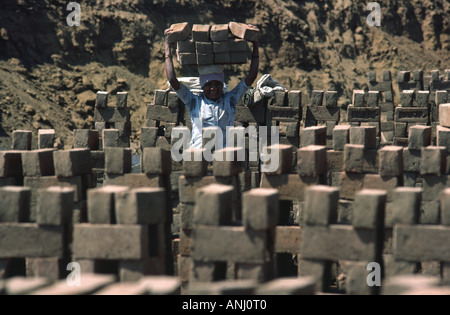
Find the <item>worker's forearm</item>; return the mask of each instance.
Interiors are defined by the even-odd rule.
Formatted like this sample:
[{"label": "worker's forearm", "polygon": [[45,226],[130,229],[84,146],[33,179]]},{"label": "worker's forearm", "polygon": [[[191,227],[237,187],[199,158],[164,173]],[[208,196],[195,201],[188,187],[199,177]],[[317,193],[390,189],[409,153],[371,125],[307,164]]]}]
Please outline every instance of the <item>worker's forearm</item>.
[{"label": "worker's forearm", "polygon": [[259,69],[259,47],[258,42],[253,42],[253,46],[252,59],[251,61],[249,73],[245,81],[247,86],[251,86],[253,84],[257,77]]},{"label": "worker's forearm", "polygon": [[165,47],[165,63],[166,75],[169,82],[174,89],[177,90],[180,88],[180,83],[177,79],[174,68],[171,52],[169,43],[166,40]]}]

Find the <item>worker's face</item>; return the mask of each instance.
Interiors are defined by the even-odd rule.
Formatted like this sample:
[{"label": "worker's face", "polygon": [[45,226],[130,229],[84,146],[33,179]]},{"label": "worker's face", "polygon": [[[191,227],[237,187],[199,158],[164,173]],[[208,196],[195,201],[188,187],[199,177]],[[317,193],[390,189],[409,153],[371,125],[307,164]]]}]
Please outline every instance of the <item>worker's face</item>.
[{"label": "worker's face", "polygon": [[223,91],[223,83],[219,81],[210,81],[203,86],[203,92],[206,97],[211,100],[215,101],[220,98],[221,95]]}]

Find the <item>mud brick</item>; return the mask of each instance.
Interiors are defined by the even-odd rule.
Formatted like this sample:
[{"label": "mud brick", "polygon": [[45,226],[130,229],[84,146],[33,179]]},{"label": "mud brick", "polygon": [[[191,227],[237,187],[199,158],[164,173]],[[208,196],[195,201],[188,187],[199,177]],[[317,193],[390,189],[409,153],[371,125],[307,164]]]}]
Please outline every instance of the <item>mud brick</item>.
[{"label": "mud brick", "polygon": [[229,48],[230,52],[247,52],[248,46],[247,41],[242,39],[234,38],[229,38],[228,40],[229,44]]},{"label": "mud brick", "polygon": [[327,166],[326,147],[322,146],[311,145],[302,148],[297,151],[297,172],[300,176],[311,177],[315,177],[319,175],[326,174],[327,171],[326,166]]},{"label": "mud brick", "polygon": [[253,41],[258,40],[260,36],[260,32],[258,28],[249,27],[249,26],[243,23],[230,22],[229,25],[229,29],[231,33],[235,36],[239,38],[248,40],[249,41]]},{"label": "mud brick", "polygon": [[115,216],[118,224],[125,224],[129,225],[136,224],[156,224],[165,222],[166,218],[165,210],[166,208],[166,194],[164,188],[135,188],[128,191],[123,190],[115,192]]},{"label": "mud brick", "polygon": [[369,91],[367,97],[367,106],[370,107],[378,107],[379,105],[380,97],[380,93],[377,91]]},{"label": "mud brick", "polygon": [[243,224],[246,228],[254,230],[266,230],[272,228],[278,222],[279,208],[279,200],[278,190],[274,189],[267,189],[261,188],[259,189],[253,189],[243,194],[243,204],[242,202],[243,210]]},{"label": "mud brick", "polygon": [[156,140],[158,132],[158,128],[156,127],[142,127],[141,129],[140,144],[140,148],[153,147],[155,147],[156,143]]},{"label": "mud brick", "polygon": [[352,101],[352,105],[355,107],[365,107],[365,92],[362,90],[354,90],[353,93]]},{"label": "mud brick", "polygon": [[314,90],[311,93],[311,106],[322,106],[324,94],[324,91]]},{"label": "mud brick", "polygon": [[301,112],[298,108],[294,108],[283,106],[275,106],[269,105],[266,120],[289,122],[298,122],[301,118],[302,113]]},{"label": "mud brick", "polygon": [[350,122],[378,122],[380,121],[381,111],[379,107],[357,107],[349,105],[347,108],[347,120]]},{"label": "mud brick", "polygon": [[104,129],[102,132],[103,145],[103,149],[110,147],[119,147],[119,130],[117,129]]},{"label": "mud brick", "polygon": [[55,175],[58,177],[70,177],[80,175],[90,174],[91,172],[90,153],[89,149],[80,148],[78,149],[64,150],[54,151],[53,155],[55,171]]},{"label": "mud brick", "polygon": [[210,37],[211,41],[228,41],[228,32],[229,34],[228,25],[226,24],[222,24],[218,25],[212,25],[210,31]]},{"label": "mud brick", "polygon": [[54,186],[67,187],[72,187],[75,191],[74,201],[76,202],[85,199],[84,193],[84,189],[81,176],[65,177],[59,178],[55,176],[43,176],[37,177],[26,176],[24,179],[24,186],[30,187],[32,189],[31,202],[36,204],[39,189],[48,188]]},{"label": "mud brick", "polygon": [[411,225],[396,225],[394,228],[394,255],[397,260],[420,261],[429,261],[433,260],[444,261],[450,261],[450,242],[448,242],[450,235],[450,228],[445,226],[421,225],[409,226]]},{"label": "mud brick", "polygon": [[444,188],[440,194],[440,207],[441,213],[440,213],[442,225],[446,226],[450,226],[450,188]]},{"label": "mud brick", "polygon": [[231,203],[234,190],[232,186],[216,184],[211,184],[197,190],[196,193],[193,223],[203,225],[214,225],[212,226],[226,225],[231,223],[232,209]]},{"label": "mud brick", "polygon": [[99,148],[99,134],[98,130],[80,129],[75,129],[73,132],[73,148],[88,148],[91,150],[98,150]]},{"label": "mud brick", "polygon": [[186,40],[189,36],[191,32],[191,30],[187,22],[183,22],[185,23],[180,23],[172,24],[171,27],[173,30],[167,34],[167,37],[170,44],[175,43],[178,41],[182,41]]},{"label": "mud brick", "polygon": [[393,94],[393,92],[391,91],[385,91],[384,94],[384,98],[385,102],[389,102],[390,103],[394,101]]},{"label": "mud brick", "polygon": [[340,175],[340,198],[345,199],[353,200],[354,198],[355,193],[363,188],[364,174],[342,172]]},{"label": "mud brick", "polygon": [[128,137],[131,135],[131,122],[116,122],[112,125],[114,125],[114,129],[117,129],[119,132],[119,145],[121,139]]},{"label": "mud brick", "polygon": [[414,187],[398,187],[393,190],[392,195],[392,201],[387,204],[391,206],[386,207],[386,227],[392,227],[396,224],[418,224],[419,222],[421,201],[422,197],[422,189]]},{"label": "mud brick", "polygon": [[97,108],[94,109],[94,118],[96,122],[108,122],[106,123],[123,122],[130,121],[130,108],[114,108],[110,107],[112,108],[105,108],[101,109]]},{"label": "mud brick", "polygon": [[236,175],[243,171],[243,162],[245,158],[243,148],[237,148],[227,147],[227,148],[216,150],[214,154],[213,168],[213,172],[214,176],[220,177],[224,177]]},{"label": "mud brick", "polygon": [[370,71],[372,72],[368,72],[368,79],[369,83],[375,83],[377,82],[376,73],[377,72]]},{"label": "mud brick", "polygon": [[243,64],[247,63],[247,57],[246,53],[240,52],[230,52],[230,63],[233,64]]},{"label": "mud brick", "polygon": [[[184,52],[186,53],[177,52],[177,59],[182,66],[189,65],[196,65],[197,63],[197,57],[195,51],[193,52]],[[157,105],[161,105],[159,104],[154,104]]]},{"label": "mud brick", "polygon": [[355,194],[355,200],[353,204],[352,223],[353,226],[358,229],[376,229],[383,226],[384,215],[385,211],[385,206],[387,194],[385,190],[367,189],[363,189]]},{"label": "mud brick", "polygon": [[[270,175],[278,175],[291,172],[292,168],[292,164],[293,150],[292,145],[282,144],[273,145],[268,147],[267,150],[271,152],[271,154],[278,154],[278,163],[275,171],[267,173]],[[276,161],[269,160],[262,163],[267,164],[272,163],[276,163]]]},{"label": "mud brick", "polygon": [[337,218],[337,212],[339,196],[339,190],[336,188],[325,186],[312,186],[306,190],[305,197],[305,221],[306,225],[319,226],[327,226],[336,222]]},{"label": "mud brick", "polygon": [[378,151],[379,157],[379,174],[382,176],[403,176],[403,147],[397,146],[386,146]]},{"label": "mud brick", "polygon": [[37,214],[37,223],[41,226],[58,226],[70,224],[72,221],[74,197],[75,193],[74,188],[54,186],[48,188],[39,190]]},{"label": "mud brick", "polygon": [[435,200],[431,201],[425,201],[421,202],[420,209],[420,216],[419,223],[422,224],[440,224],[440,205],[439,200]]},{"label": "mud brick", "polygon": [[41,150],[26,151],[22,153],[22,167],[24,176],[48,176],[55,175],[55,171],[54,167],[53,156],[54,149],[39,149]]},{"label": "mud brick", "polygon": [[143,161],[142,159],[143,167],[143,172],[147,174],[155,175],[159,175],[170,174],[171,170],[171,152],[162,148],[158,147],[151,147],[147,148],[143,148]]},{"label": "mud brick", "polygon": [[306,119],[308,120],[323,121],[339,121],[340,119],[340,109],[336,107],[335,108],[331,107],[319,106],[309,106],[311,107],[307,107]]},{"label": "mud brick", "polygon": [[182,175],[178,177],[179,200],[180,202],[193,203],[195,202],[195,190],[204,187],[210,184],[217,184],[230,185],[236,187],[237,183],[235,177],[223,177],[205,176],[201,178],[186,177]]},{"label": "mud brick", "polygon": [[108,174],[118,174],[120,175],[131,172],[131,149],[127,148],[120,148],[106,147],[105,150],[105,172]]},{"label": "mud brick", "polygon": [[73,249],[73,256],[78,259],[94,259],[117,260],[137,260],[148,257],[149,251],[148,225],[128,225],[74,224]]},{"label": "mud brick", "polygon": [[331,268],[329,261],[306,259],[299,259],[299,263],[298,274],[301,276],[313,276],[316,280],[316,284],[315,289],[320,292],[328,288],[328,284],[330,281],[330,273],[326,272]]},{"label": "mud brick", "polygon": [[210,41],[210,31],[211,27],[210,25],[206,25],[194,24],[192,28],[192,40],[195,42],[206,42]]},{"label": "mud brick", "polygon": [[100,136],[103,134],[103,130],[106,129],[106,122],[95,122],[95,131],[96,129],[99,133],[99,137]]},{"label": "mud brick", "polygon": [[275,91],[270,105],[276,106],[280,106],[280,107],[288,105],[287,104],[287,92],[283,91]]},{"label": "mud brick", "polygon": [[344,170],[343,167],[344,163],[343,156],[344,156],[342,151],[328,150],[327,151],[327,172],[341,172]]},{"label": "mud brick", "polygon": [[302,92],[300,91],[289,91],[288,94],[288,106],[291,107],[295,108],[299,108],[301,107],[302,99]]},{"label": "mud brick", "polygon": [[199,54],[209,54],[213,53],[213,46],[212,42],[208,42],[210,41],[206,42],[197,42],[195,43],[196,47],[196,53]]},{"label": "mud brick", "polygon": [[356,229],[351,226],[341,225],[329,225],[328,227],[314,226],[305,226],[303,230],[303,237],[301,253],[302,253],[302,259],[333,260],[331,261],[342,260],[353,260],[376,261],[378,249],[376,240],[378,235],[374,229]]},{"label": "mud brick", "polygon": [[365,149],[375,149],[377,145],[376,138],[376,129],[375,127],[367,126],[363,126],[359,127],[351,127],[350,130],[350,134],[349,136],[350,140],[350,144],[355,144],[364,145]]},{"label": "mud brick", "polygon": [[117,92],[116,97],[116,108],[126,108],[127,106],[128,92]]},{"label": "mud brick", "polygon": [[415,91],[413,90],[405,90],[401,92],[400,98],[400,102],[402,107],[413,107],[413,103],[415,98]]},{"label": "mud brick", "polygon": [[207,175],[207,167],[208,165],[203,155],[204,149],[188,149],[183,152],[183,174],[187,177],[201,177]]},{"label": "mud brick", "polygon": [[444,127],[450,127],[450,104],[443,104],[439,105],[439,124]]},{"label": "mud brick", "polygon": [[302,238],[302,232],[301,227],[297,226],[276,226],[275,253],[300,253],[301,244]]},{"label": "mud brick", "polygon": [[60,226],[50,226],[43,228],[33,223],[0,223],[0,248],[2,249],[0,252],[0,258],[14,258],[37,257],[53,257],[62,258],[65,250],[64,241],[64,229]]},{"label": "mud brick", "polygon": [[96,100],[95,107],[100,109],[104,109],[107,108],[108,99],[109,93],[105,91],[98,91],[96,95]]},{"label": "mud brick", "polygon": [[436,91],[435,94],[435,102],[436,106],[447,103],[448,96],[448,92],[445,90],[443,91]]},{"label": "mud brick", "polygon": [[398,83],[402,83],[409,82],[410,80],[410,71],[399,71],[398,74],[397,79]]},{"label": "mud brick", "polygon": [[407,123],[397,122],[395,122],[395,129],[394,131],[395,137],[404,138],[405,138],[408,136],[407,129]]},{"label": "mud brick", "polygon": [[27,130],[15,130],[14,132],[13,130],[12,141],[12,149],[15,150],[31,150],[32,132]]},{"label": "mud brick", "polygon": [[207,262],[222,261],[226,260],[235,262],[250,263],[264,263],[267,259],[268,255],[266,246],[268,241],[266,231],[245,230],[244,227],[219,226],[219,227],[200,226],[193,230],[193,248],[191,256],[194,260]]},{"label": "mud brick", "polygon": [[364,150],[363,161],[363,173],[378,173],[379,171],[379,164],[378,150]]},{"label": "mud brick", "polygon": [[26,273],[28,277],[44,278],[50,281],[54,282],[60,279],[60,259],[53,257],[46,258],[26,258]]},{"label": "mud brick", "polygon": [[387,200],[389,203],[392,199],[392,192],[395,188],[400,186],[400,181],[399,177],[387,176],[382,176],[378,174],[364,174],[363,185],[364,189],[369,189],[386,190],[388,194],[387,196]]},{"label": "mud brick", "polygon": [[30,215],[31,190],[29,187],[9,186],[4,187],[0,188],[0,222],[28,222]]},{"label": "mud brick", "polygon": [[155,90],[154,101],[154,105],[165,106],[166,104],[166,96],[168,92],[165,90]]},{"label": "mud brick", "polygon": [[261,179],[260,188],[274,188],[279,190],[280,196],[280,200],[293,200],[304,201],[304,193],[307,187],[312,185],[316,185],[320,183],[318,177],[302,177],[297,174],[285,174],[274,176],[268,176],[263,172]]},{"label": "mud brick", "polygon": [[346,172],[353,173],[363,173],[364,155],[364,146],[362,145],[356,145],[346,144],[344,150],[344,169]]},{"label": "mud brick", "polygon": [[197,53],[197,64],[200,65],[206,65],[213,64],[214,62],[214,54],[212,53]]},{"label": "mud brick", "polygon": [[89,189],[87,192],[88,221],[92,224],[112,224],[116,223],[115,214],[115,193],[123,191],[127,191],[129,188],[125,186],[116,186],[108,185],[102,187],[93,189]]},{"label": "mud brick", "polygon": [[349,143],[350,126],[348,125],[337,125],[333,130],[333,148],[335,151],[339,151],[344,150],[345,145]]},{"label": "mud brick", "polygon": [[446,168],[446,147],[427,146],[429,147],[423,147],[421,155],[422,156],[420,173],[423,175],[435,175],[440,176],[441,174],[445,174]]},{"label": "mud brick", "polygon": [[[126,174],[105,174],[104,185],[110,185],[127,186],[131,188],[152,187],[166,187],[168,181],[163,177],[165,176],[157,175],[138,174],[132,173]],[[170,187],[167,188],[170,189]]]},{"label": "mud brick", "polygon": [[311,145],[321,145],[325,146],[326,144],[326,134],[327,130],[326,126],[318,126],[316,127],[309,127],[301,129],[300,133],[301,147],[305,147]]},{"label": "mud brick", "polygon": [[409,128],[408,139],[408,148],[411,150],[422,150],[422,148],[431,145],[432,128],[428,126],[422,126],[416,125],[418,126],[413,126]]},{"label": "mud brick", "polygon": [[429,103],[430,93],[429,91],[418,91],[416,95],[416,102],[417,106],[422,107],[428,107]]},{"label": "mud brick", "polygon": [[422,201],[428,201],[439,200],[440,194],[443,189],[449,185],[449,183],[448,176],[444,175],[439,176],[431,175],[424,175],[422,178],[422,186],[423,188]]},{"label": "mud brick", "polygon": [[38,147],[39,149],[52,148],[54,147],[55,134],[55,130],[53,129],[39,129],[38,132]]},{"label": "mud brick", "polygon": [[221,41],[215,41],[211,44],[213,44],[213,52],[216,53],[229,53],[230,51],[229,41],[227,37],[227,40]]},{"label": "mud brick", "polygon": [[231,61],[231,56],[229,52],[224,52],[222,53],[214,53],[214,64],[229,64]]},{"label": "mud brick", "polygon": [[417,107],[396,107],[395,112],[395,121],[397,122],[416,123],[428,123],[429,117],[428,109],[427,108]]},{"label": "mud brick", "polygon": [[[178,41],[177,44],[177,52],[182,53],[196,52],[195,45],[195,41],[191,38],[188,39],[183,41]],[[194,32],[194,27],[192,32],[193,34]]]}]

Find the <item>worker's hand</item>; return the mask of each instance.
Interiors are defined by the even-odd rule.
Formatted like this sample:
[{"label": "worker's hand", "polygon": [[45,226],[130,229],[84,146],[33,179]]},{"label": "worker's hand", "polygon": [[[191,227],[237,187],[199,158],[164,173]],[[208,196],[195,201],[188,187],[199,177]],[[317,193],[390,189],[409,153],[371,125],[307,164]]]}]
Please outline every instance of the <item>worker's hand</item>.
[{"label": "worker's hand", "polygon": [[[248,27],[251,28],[252,28],[259,31],[259,28],[258,27],[251,24],[247,24]],[[258,40],[253,40],[255,41],[250,41],[253,45],[258,44]]]},{"label": "worker's hand", "polygon": [[164,35],[166,42],[168,39],[168,35],[172,30],[173,32],[173,28],[169,28],[164,31]]}]

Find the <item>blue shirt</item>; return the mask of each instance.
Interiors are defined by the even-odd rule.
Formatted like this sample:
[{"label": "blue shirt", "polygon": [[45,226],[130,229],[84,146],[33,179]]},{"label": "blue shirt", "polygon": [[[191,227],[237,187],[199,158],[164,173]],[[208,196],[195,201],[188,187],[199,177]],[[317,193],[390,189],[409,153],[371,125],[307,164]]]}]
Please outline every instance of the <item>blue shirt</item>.
[{"label": "blue shirt", "polygon": [[176,92],[178,96],[186,106],[189,111],[192,127],[190,147],[196,149],[202,147],[202,128],[217,126],[221,128],[223,135],[223,145],[225,148],[226,140],[226,127],[228,126],[233,127],[236,107],[242,96],[246,92],[248,87],[243,79],[233,90],[222,94],[218,100],[214,101],[210,100],[202,93],[198,95],[195,94],[187,87],[181,83],[179,88]]}]

